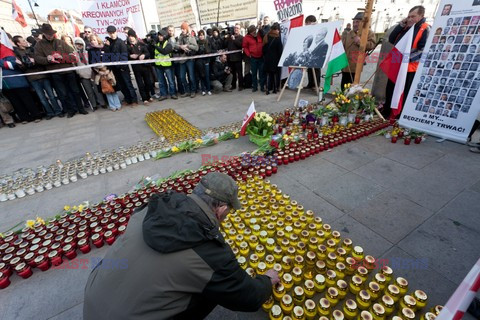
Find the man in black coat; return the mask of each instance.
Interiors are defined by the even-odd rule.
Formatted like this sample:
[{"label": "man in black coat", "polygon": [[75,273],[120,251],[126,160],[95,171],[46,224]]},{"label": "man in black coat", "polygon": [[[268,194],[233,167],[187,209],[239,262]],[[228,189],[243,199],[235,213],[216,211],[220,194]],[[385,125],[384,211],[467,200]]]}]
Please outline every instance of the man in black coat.
[{"label": "man in black coat", "polygon": [[[109,57],[109,62],[128,61],[128,50],[125,42],[118,38],[116,27],[112,26],[108,26],[107,29],[108,36],[105,41],[104,49],[105,53],[104,56]],[[111,67],[116,79],[117,85],[124,96],[126,103],[131,106],[138,104],[138,99],[131,80],[129,68],[127,64],[123,65]]]},{"label": "man in black coat", "polygon": [[226,55],[220,55],[216,60],[211,69],[210,79],[213,90],[217,93],[221,91],[231,92],[231,85],[233,76],[231,72],[230,68],[227,64],[227,59]]},{"label": "man in black coat", "polygon": [[[244,79],[243,81],[242,58],[242,51],[228,55],[228,63],[231,70],[233,76],[232,83],[232,89],[236,88],[237,77],[238,79],[238,90],[241,91],[243,90],[243,85]],[[227,47],[228,51],[242,50],[243,37],[240,33],[241,26],[237,23],[234,27],[234,34],[227,38]]]},{"label": "man in black coat", "polygon": [[308,67],[315,68],[323,68],[326,59],[326,55],[328,51],[329,45],[325,42],[325,38],[328,33],[328,28],[322,28],[319,33],[316,34],[312,45],[313,49],[311,52],[311,59],[309,63],[308,62]]}]

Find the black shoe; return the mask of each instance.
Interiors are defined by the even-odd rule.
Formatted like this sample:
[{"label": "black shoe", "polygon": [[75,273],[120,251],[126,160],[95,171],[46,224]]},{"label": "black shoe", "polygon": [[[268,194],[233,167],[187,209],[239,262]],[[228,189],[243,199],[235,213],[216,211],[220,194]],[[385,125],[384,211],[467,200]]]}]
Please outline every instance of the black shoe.
[{"label": "black shoe", "polygon": [[266,91],[265,94],[268,95],[271,93],[268,91]]},{"label": "black shoe", "polygon": [[6,125],[10,128],[13,128],[17,126],[13,123],[10,123]]},{"label": "black shoe", "polygon": [[244,88],[243,87],[239,87],[238,90],[239,91],[243,91]]},{"label": "black shoe", "polygon": [[46,116],[45,120],[51,120],[53,117],[54,116]]},{"label": "black shoe", "polygon": [[64,115],[66,114],[62,113],[56,116],[60,117],[58,118],[62,118],[66,116]]},{"label": "black shoe", "polygon": [[167,96],[162,96],[157,100],[162,101],[163,101],[167,99]]},{"label": "black shoe", "polygon": [[232,86],[231,89],[234,90],[236,89],[236,86]]},{"label": "black shoe", "polygon": [[257,92],[259,90],[255,88],[251,90],[253,91],[251,92]]},{"label": "black shoe", "polygon": [[171,95],[171,99],[175,99],[174,100],[178,99],[177,95],[173,95],[172,97]]},{"label": "black shoe", "polygon": [[67,118],[71,118],[76,114],[74,113],[68,113],[67,116]]},{"label": "black shoe", "polygon": [[261,92],[265,92],[265,90],[264,89],[260,89]]},{"label": "black shoe", "polygon": [[87,115],[88,113],[89,112],[84,109],[81,109],[79,112],[80,114]]}]

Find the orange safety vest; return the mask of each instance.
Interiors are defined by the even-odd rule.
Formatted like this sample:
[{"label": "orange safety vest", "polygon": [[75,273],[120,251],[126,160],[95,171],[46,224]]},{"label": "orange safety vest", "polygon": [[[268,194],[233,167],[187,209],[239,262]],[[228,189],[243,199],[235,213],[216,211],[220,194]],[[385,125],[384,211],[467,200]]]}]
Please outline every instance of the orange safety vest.
[{"label": "orange safety vest", "polygon": [[[423,35],[424,31],[429,27],[429,24],[425,22],[425,23],[422,24],[415,38],[412,46],[412,50],[417,49],[418,44]],[[419,65],[419,61],[414,61],[416,62],[409,62],[408,71],[409,72],[416,72],[418,68]]]}]

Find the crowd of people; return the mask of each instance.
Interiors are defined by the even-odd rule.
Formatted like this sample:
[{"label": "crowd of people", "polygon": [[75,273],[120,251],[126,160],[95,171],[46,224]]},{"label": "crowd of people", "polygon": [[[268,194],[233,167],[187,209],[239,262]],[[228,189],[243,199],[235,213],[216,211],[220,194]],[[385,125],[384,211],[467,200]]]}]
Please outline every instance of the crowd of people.
[{"label": "crowd of people", "polygon": [[[222,30],[217,27],[193,31],[187,22],[182,23],[180,35],[175,36],[175,26],[169,26],[159,31],[150,31],[144,39],[140,39],[132,28],[126,27],[122,30],[127,36],[126,40],[120,39],[118,30],[113,26],[106,27],[108,36],[103,40],[87,25],[80,37],[59,36],[50,24],[43,24],[40,29],[35,29],[27,39],[7,34],[14,52],[0,57],[0,64],[4,75],[2,92],[0,96],[0,120],[10,127],[15,127],[15,123],[39,122],[43,119],[49,120],[55,117],[71,117],[104,107],[116,112],[124,106],[148,105],[156,99],[160,101],[188,97],[194,98],[198,94],[209,96],[216,93],[247,89],[267,94],[279,92],[281,68],[277,67],[283,50],[279,23],[271,23],[269,17],[265,17],[258,24],[249,26],[246,30],[239,24]],[[104,67],[98,63],[138,61],[156,59],[153,63],[132,63]],[[317,20],[311,15],[307,20]],[[207,56],[215,52],[216,56]],[[168,58],[180,58],[173,61]],[[46,71],[50,73],[37,74]]]}]

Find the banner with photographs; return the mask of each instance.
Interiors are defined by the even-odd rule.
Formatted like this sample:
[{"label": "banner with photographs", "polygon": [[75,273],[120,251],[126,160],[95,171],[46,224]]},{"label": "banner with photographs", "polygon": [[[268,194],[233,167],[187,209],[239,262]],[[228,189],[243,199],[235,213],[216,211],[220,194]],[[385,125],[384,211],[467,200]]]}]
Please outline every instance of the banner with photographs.
[{"label": "banner with photographs", "polygon": [[462,1],[442,0],[440,5],[416,75],[408,96],[399,123],[404,126],[424,131],[432,135],[464,143],[467,138],[480,109],[478,90],[480,85],[480,1],[476,0]]},{"label": "banner with photographs", "polygon": [[215,24],[218,22],[225,22],[251,19],[255,19],[257,16],[257,11],[258,5],[257,0],[247,0],[242,2],[238,2],[234,0],[213,1],[209,0],[196,0],[199,16],[200,24]]},{"label": "banner with photographs", "polygon": [[313,68],[323,68],[327,62],[332,48],[334,34],[336,29],[340,29],[341,25],[341,21],[332,22],[305,26],[291,29],[280,60],[279,62],[279,66],[288,67],[295,66]]}]

